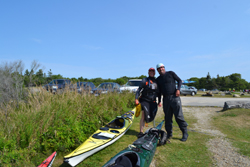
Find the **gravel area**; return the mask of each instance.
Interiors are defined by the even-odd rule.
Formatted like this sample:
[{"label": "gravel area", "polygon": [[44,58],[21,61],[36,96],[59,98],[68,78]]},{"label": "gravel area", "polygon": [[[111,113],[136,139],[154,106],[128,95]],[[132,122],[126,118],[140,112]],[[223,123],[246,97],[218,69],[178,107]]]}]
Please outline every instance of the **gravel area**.
[{"label": "gravel area", "polygon": [[223,167],[229,167],[233,166],[248,167],[250,166],[250,160],[248,157],[241,155],[237,152],[237,148],[234,148],[226,137],[226,135],[222,133],[210,124],[210,119],[211,121],[212,116],[222,109],[223,108],[205,107],[183,107],[184,117],[186,113],[190,113],[197,118],[197,122],[195,125],[195,130],[198,131],[208,134],[212,136],[215,136],[215,138],[209,140],[207,144],[207,145],[209,149],[212,153],[213,154],[213,158],[215,161],[214,166]]}]

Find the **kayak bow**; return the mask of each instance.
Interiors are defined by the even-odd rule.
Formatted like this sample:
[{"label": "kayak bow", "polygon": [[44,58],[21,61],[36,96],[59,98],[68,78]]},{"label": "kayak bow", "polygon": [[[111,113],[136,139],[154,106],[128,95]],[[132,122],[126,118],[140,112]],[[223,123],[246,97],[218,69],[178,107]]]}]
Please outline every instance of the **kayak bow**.
[{"label": "kayak bow", "polygon": [[38,166],[39,167],[51,167],[53,162],[55,158],[57,153],[55,152],[51,154],[47,159],[42,162],[43,163]]},{"label": "kayak bow", "polygon": [[127,112],[121,116],[117,116],[116,118],[106,125],[102,127],[93,134],[81,145],[71,153],[65,156],[64,158],[64,162],[65,162],[72,166],[75,166],[91,155],[110,145],[116,141],[120,138],[125,134],[132,124],[134,118],[134,114],[136,109],[135,108],[131,111]]}]

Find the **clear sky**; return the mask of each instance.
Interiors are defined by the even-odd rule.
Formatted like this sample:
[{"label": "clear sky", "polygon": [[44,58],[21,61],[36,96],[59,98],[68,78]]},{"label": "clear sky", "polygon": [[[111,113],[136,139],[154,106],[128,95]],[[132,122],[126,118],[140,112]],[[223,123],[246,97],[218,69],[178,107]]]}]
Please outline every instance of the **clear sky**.
[{"label": "clear sky", "polygon": [[45,73],[51,69],[53,74],[60,74],[64,77],[73,77],[94,78],[98,77],[115,79],[124,76],[133,77],[147,74],[148,68],[155,67],[157,63],[163,63],[168,71],[174,71],[182,79],[188,79],[192,77],[205,77],[209,72],[212,77],[229,75],[233,73],[239,73],[250,83],[250,0],[237,1],[233,0],[159,0],[155,1],[151,0],[77,0],[71,1],[67,0],[0,0],[0,62],[9,62],[17,60],[22,60],[28,69],[33,60],[37,60],[42,66]]}]

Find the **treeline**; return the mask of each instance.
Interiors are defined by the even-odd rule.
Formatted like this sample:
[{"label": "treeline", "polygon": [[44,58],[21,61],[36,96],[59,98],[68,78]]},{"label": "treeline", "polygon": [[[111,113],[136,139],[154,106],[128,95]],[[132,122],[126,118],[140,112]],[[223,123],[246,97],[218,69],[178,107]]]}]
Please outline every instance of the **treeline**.
[{"label": "treeline", "polygon": [[241,78],[241,74],[237,73],[232,74],[227,76],[219,76],[219,73],[216,78],[211,78],[209,71],[207,75],[208,76],[200,78],[194,77],[193,77],[188,80],[197,82],[190,84],[187,85],[197,87],[195,88],[200,89],[204,88],[208,90],[217,89],[223,91],[233,90],[237,90],[250,89],[250,82],[248,82],[244,79]]},{"label": "treeline", "polygon": [[[36,85],[38,86],[46,84],[50,82],[55,79],[67,79],[71,80],[72,83],[83,82],[93,82],[95,86],[97,86],[102,83],[105,82],[115,82],[121,85],[123,85],[127,83],[129,79],[141,79],[146,77],[148,76],[142,75],[138,77],[130,77],[124,76],[116,79],[112,79],[108,78],[109,79],[103,79],[99,77],[97,78],[87,79],[89,78],[83,78],[82,76],[78,78],[71,78],[63,77],[61,74],[53,75],[51,68],[46,74],[42,69],[39,69],[34,75],[34,73],[31,68],[31,70],[26,69],[24,75],[24,85],[26,86],[31,85],[35,86]],[[34,76],[32,77],[29,76],[32,75]],[[30,78],[31,78],[33,79],[31,80]]]},{"label": "treeline", "polygon": [[[34,61],[32,63],[30,69],[24,70],[24,65],[21,60],[9,63],[3,63],[0,67],[2,72],[2,76],[0,76],[2,79],[7,78],[9,79],[4,81],[7,85],[9,84],[6,82],[14,82],[19,85],[16,87],[20,88],[21,83],[23,87],[37,86],[41,86],[50,82],[54,79],[69,79],[72,83],[81,82],[93,82],[97,86],[104,82],[115,82],[123,86],[129,79],[142,79],[148,76],[143,75],[136,77],[129,77],[125,76],[115,79],[104,79],[99,77],[90,79],[81,77],[75,78],[70,78],[64,77],[60,74],[53,74],[51,69],[46,72],[40,68],[42,66],[38,62]],[[204,88],[210,90],[214,89],[218,89],[223,91],[233,89],[237,90],[250,89],[250,82],[248,82],[244,79],[241,78],[241,74],[237,73],[232,74],[227,76],[219,76],[218,74],[216,78],[212,78],[208,72],[207,76],[201,78],[193,77],[187,80],[193,81],[197,82],[187,85],[194,86],[198,89]],[[12,77],[16,78],[12,81],[9,81],[14,78]]]}]

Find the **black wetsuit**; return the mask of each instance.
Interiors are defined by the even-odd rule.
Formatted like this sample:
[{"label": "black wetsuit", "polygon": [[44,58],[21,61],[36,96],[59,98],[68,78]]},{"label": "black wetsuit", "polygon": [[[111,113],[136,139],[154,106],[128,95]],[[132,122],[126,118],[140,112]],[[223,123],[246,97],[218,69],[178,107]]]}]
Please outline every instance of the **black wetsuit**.
[{"label": "black wetsuit", "polygon": [[[165,128],[168,134],[168,136],[172,136],[172,119],[174,113],[176,121],[178,123],[179,127],[182,131],[186,129],[188,125],[184,119],[183,113],[182,110],[182,106],[180,96],[176,97],[176,90],[181,88],[182,81],[181,80],[173,71],[169,71],[164,74],[165,75],[161,75],[155,80],[157,80],[157,84],[159,88],[159,93],[158,98],[160,103],[161,101],[161,95],[163,95],[163,108],[165,115]],[[176,88],[176,80],[178,83],[178,88]]]},{"label": "black wetsuit", "polygon": [[139,97],[139,100],[142,106],[142,110],[144,111],[145,116],[145,120],[147,123],[153,121],[157,112],[158,106],[157,108],[156,98],[158,95],[158,87],[156,81],[157,80],[153,77],[146,77],[148,78],[143,78],[139,87],[137,91],[136,90],[136,94],[135,98],[138,99]]}]

